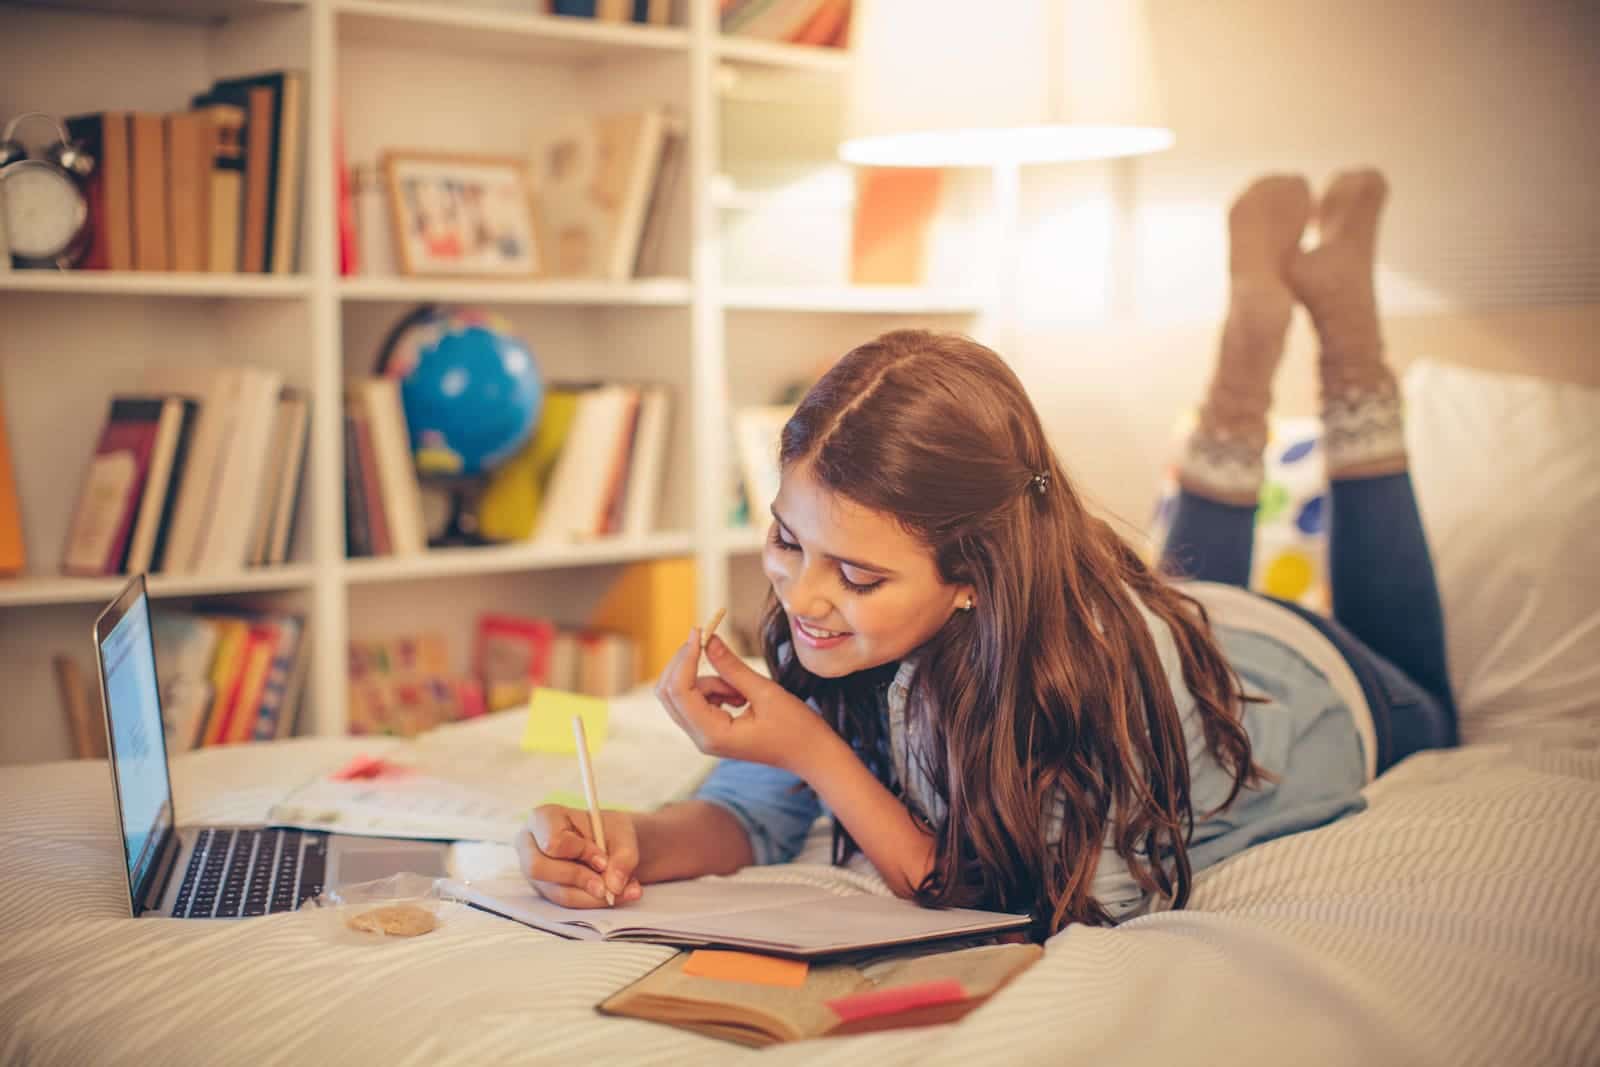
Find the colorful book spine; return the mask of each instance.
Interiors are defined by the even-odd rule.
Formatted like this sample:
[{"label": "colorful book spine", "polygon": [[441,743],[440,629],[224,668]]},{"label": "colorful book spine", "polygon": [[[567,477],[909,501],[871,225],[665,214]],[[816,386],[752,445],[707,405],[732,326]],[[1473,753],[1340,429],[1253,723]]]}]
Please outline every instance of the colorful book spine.
[{"label": "colorful book spine", "polygon": [[270,620],[250,622],[243,668],[237,696],[223,738],[223,743],[232,744],[244,742],[252,739],[256,730],[260,706],[269,672],[275,656],[278,642],[278,626]]},{"label": "colorful book spine", "polygon": [[282,616],[277,621],[278,636],[276,648],[261,693],[253,737],[256,741],[268,741],[280,736],[281,721],[300,649],[301,622],[292,616]]}]

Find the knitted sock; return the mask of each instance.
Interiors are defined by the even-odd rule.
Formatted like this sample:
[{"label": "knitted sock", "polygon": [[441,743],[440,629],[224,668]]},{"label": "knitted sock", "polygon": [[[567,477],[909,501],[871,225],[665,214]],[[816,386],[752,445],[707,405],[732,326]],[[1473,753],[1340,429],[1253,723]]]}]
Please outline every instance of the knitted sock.
[{"label": "knitted sock", "polygon": [[1229,306],[1220,341],[1218,359],[1196,427],[1188,441],[1180,467],[1180,483],[1191,492],[1224,503],[1255,506],[1263,475],[1262,450],[1266,441],[1272,377],[1282,357],[1285,335],[1293,310],[1294,296],[1286,281],[1285,270],[1297,252],[1301,235],[1310,213],[1310,191],[1304,178],[1271,174],[1252,183],[1233,204],[1229,213]]},{"label": "knitted sock", "polygon": [[1399,472],[1407,468],[1400,398],[1394,376],[1384,361],[1374,282],[1378,224],[1388,187],[1379,171],[1368,169],[1338,173],[1330,184],[1317,208],[1319,246],[1297,256],[1288,268],[1288,282],[1310,314],[1319,334],[1321,391],[1327,465],[1330,478],[1370,477]]}]

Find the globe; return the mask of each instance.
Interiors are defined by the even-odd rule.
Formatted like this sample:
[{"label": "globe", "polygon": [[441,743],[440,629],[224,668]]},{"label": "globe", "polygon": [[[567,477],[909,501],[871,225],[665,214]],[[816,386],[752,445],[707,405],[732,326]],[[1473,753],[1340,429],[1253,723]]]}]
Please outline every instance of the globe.
[{"label": "globe", "polygon": [[491,471],[528,441],[539,419],[544,394],[537,366],[529,347],[514,336],[505,320],[476,308],[425,308],[412,313],[393,333],[381,358],[385,375],[399,379],[411,447],[419,473],[425,477],[470,477]]}]

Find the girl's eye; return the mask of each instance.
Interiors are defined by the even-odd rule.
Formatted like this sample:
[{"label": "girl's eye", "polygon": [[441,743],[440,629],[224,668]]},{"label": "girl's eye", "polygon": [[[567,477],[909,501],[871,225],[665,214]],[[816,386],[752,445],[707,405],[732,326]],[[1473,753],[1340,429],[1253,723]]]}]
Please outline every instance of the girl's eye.
[{"label": "girl's eye", "polygon": [[868,582],[861,583],[851,580],[843,567],[839,573],[840,580],[844,587],[853,593],[864,594],[871,592],[883,584],[883,579],[879,578]]},{"label": "girl's eye", "polygon": [[[842,586],[852,593],[865,594],[874,590],[883,584],[884,579],[879,578],[864,582],[852,581],[842,566],[837,574]],[[786,538],[782,529],[777,523],[773,523],[769,537],[769,543],[783,551],[796,552],[800,551],[800,546]]]}]

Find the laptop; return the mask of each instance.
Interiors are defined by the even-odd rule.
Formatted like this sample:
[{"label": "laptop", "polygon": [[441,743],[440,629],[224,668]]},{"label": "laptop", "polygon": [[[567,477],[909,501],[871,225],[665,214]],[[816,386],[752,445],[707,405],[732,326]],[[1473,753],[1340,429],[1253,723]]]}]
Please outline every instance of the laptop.
[{"label": "laptop", "polygon": [[114,794],[124,846],[130,912],[134,917],[243,918],[293,910],[328,886],[363,882],[406,871],[439,877],[447,874],[448,842],[362,837],[263,825],[174,826],[174,812],[149,604],[143,575],[133,578],[95,621],[95,644]]}]

